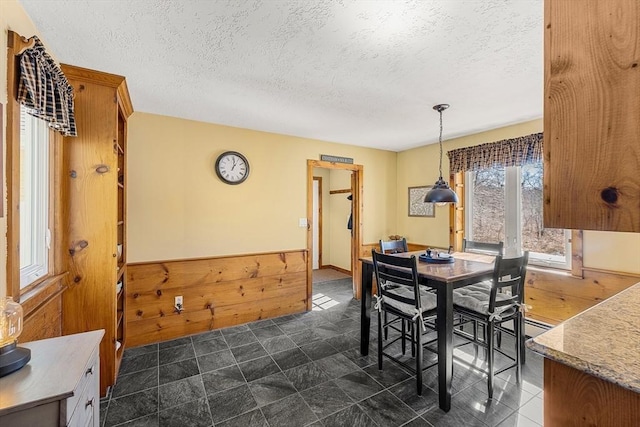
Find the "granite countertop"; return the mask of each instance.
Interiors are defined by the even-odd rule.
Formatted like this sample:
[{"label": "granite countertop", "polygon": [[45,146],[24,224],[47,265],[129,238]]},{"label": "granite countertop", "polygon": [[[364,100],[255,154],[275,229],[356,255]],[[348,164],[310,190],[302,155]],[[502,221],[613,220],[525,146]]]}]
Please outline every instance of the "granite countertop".
[{"label": "granite countertop", "polygon": [[527,341],[527,346],[534,351],[548,358],[616,384],[627,389],[640,393],[640,282],[591,308],[573,317],[544,333]]}]

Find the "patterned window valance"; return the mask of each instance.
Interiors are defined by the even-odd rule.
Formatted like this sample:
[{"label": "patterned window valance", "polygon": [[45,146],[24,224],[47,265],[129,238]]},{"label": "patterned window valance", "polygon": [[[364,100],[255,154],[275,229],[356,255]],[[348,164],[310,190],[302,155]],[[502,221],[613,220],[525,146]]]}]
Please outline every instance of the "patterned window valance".
[{"label": "patterned window valance", "polygon": [[530,135],[467,147],[446,152],[450,160],[450,173],[462,172],[470,170],[484,169],[499,166],[517,166],[530,163],[540,162],[543,158],[543,133],[538,133]]},{"label": "patterned window valance", "polygon": [[33,36],[34,46],[26,49],[19,57],[20,71],[17,99],[20,104],[26,107],[28,113],[48,122],[49,126],[67,136],[77,136],[74,115],[73,89],[58,66],[45,50],[44,46],[37,37]]}]

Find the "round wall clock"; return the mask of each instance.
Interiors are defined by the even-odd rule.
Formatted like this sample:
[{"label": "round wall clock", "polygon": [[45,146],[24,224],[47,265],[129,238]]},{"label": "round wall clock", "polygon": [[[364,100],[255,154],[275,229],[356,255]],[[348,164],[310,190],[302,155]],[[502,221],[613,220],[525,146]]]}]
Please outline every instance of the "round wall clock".
[{"label": "round wall clock", "polygon": [[215,165],[215,170],[218,177],[225,183],[233,185],[239,184],[245,181],[249,174],[249,163],[246,157],[238,152],[232,151],[227,151],[218,156]]}]

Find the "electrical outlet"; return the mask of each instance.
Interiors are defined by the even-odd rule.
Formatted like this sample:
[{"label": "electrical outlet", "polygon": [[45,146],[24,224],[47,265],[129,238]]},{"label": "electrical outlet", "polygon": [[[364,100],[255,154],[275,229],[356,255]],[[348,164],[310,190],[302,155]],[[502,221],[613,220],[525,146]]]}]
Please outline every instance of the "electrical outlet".
[{"label": "electrical outlet", "polygon": [[176,309],[181,310],[183,309],[183,297],[181,296],[175,296],[175,301],[174,305]]}]

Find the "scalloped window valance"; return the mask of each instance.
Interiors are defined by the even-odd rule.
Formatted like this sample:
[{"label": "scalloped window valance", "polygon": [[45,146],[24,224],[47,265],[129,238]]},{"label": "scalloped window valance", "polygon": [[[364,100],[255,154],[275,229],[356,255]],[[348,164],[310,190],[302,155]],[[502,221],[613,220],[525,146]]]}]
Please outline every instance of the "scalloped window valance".
[{"label": "scalloped window valance", "polygon": [[453,173],[497,167],[518,166],[526,164],[540,162],[543,158],[543,133],[530,134],[530,135],[467,147],[446,152],[450,160],[450,173]]},{"label": "scalloped window valance", "polygon": [[37,37],[33,36],[30,40],[34,41],[33,46],[26,49],[20,54],[19,62],[20,68],[17,97],[18,102],[26,108],[28,113],[46,121],[50,127],[66,136],[76,136],[76,130],[74,112],[73,89],[59,67],[45,50],[44,46]]}]

